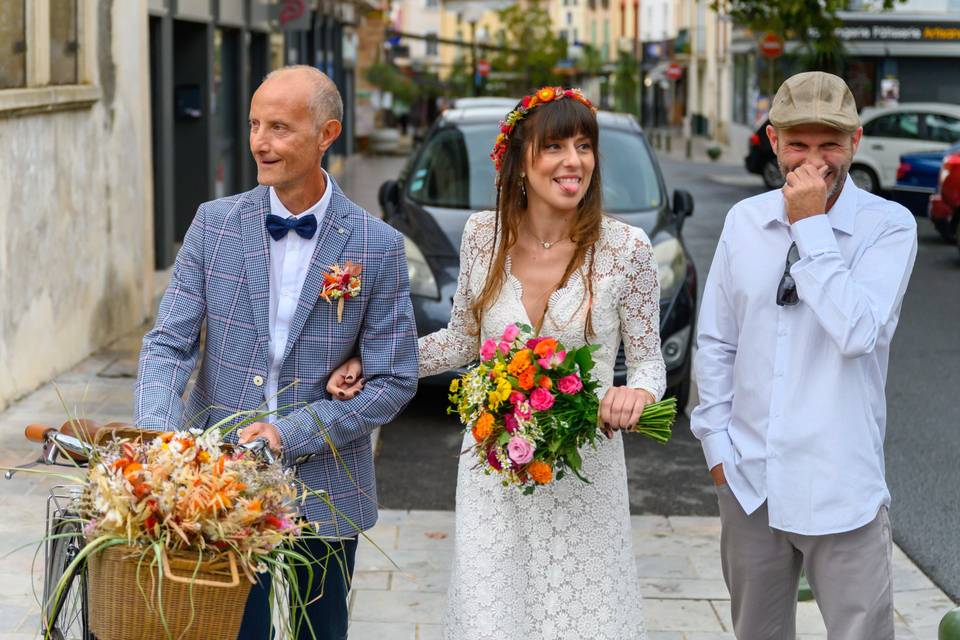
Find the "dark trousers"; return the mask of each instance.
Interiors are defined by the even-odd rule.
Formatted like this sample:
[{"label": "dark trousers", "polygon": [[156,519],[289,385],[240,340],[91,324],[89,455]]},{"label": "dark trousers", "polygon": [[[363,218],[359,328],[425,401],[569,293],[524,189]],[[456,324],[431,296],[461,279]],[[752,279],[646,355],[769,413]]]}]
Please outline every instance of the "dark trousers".
[{"label": "dark trousers", "polygon": [[[297,542],[295,550],[313,559],[311,564],[312,576],[306,566],[297,565],[299,594],[290,593],[290,619],[298,640],[346,640],[348,627],[348,596],[354,568],[357,545],[357,538],[342,540],[303,539]],[[269,599],[271,587],[269,574],[259,574],[260,581],[252,587],[245,609],[238,640],[268,640],[272,639]]]}]

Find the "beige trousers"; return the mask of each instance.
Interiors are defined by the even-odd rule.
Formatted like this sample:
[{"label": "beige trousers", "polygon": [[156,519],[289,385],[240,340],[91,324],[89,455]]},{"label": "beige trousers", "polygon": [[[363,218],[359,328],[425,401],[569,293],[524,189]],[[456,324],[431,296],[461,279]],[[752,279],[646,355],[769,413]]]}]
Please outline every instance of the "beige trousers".
[{"label": "beige trousers", "polygon": [[748,517],[727,485],[719,485],[717,489],[722,528],[721,549],[723,575],[731,596],[731,610],[735,634],[738,640],[795,640],[797,593],[801,567],[805,572],[826,625],[829,640],[894,640],[894,616],[892,578],[892,539],[887,507],[881,507],[876,517],[871,523],[850,532],[818,536],[799,535],[774,529],[769,526],[766,502]]}]

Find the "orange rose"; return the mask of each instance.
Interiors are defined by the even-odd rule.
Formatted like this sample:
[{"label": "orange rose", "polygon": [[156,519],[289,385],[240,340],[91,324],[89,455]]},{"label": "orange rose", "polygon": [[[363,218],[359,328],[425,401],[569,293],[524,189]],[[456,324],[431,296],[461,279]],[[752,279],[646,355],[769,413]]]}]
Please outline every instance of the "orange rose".
[{"label": "orange rose", "polygon": [[507,372],[512,375],[517,376],[532,365],[532,352],[528,349],[524,349],[515,354],[515,355],[507,367]]},{"label": "orange rose", "polygon": [[538,484],[546,484],[552,481],[553,477],[551,466],[546,463],[539,460],[533,460],[526,469],[532,479]]},{"label": "orange rose", "polygon": [[490,413],[483,413],[478,420],[476,425],[473,430],[474,437],[478,442],[486,439],[492,434],[494,419]]},{"label": "orange rose", "polygon": [[546,358],[553,354],[556,350],[558,345],[557,341],[552,338],[546,338],[535,344],[534,353],[540,358]]},{"label": "orange rose", "polygon": [[547,376],[541,376],[538,382],[538,386],[545,389],[551,389],[553,384],[551,379]]},{"label": "orange rose", "polygon": [[518,383],[523,390],[530,390],[534,385],[534,378],[535,372],[533,367],[528,367],[518,376]]}]

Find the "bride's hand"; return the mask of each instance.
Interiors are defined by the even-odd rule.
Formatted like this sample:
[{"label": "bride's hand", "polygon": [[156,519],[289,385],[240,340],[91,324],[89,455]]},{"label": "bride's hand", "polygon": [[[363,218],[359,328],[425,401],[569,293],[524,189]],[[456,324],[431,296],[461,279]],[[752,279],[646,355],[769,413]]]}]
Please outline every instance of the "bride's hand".
[{"label": "bride's hand", "polygon": [[341,400],[348,400],[354,398],[363,388],[365,382],[362,376],[362,364],[359,357],[351,357],[335,369],[330,375],[326,388],[333,398]]},{"label": "bride's hand", "polygon": [[605,432],[608,438],[612,437],[613,431],[623,429],[628,430],[634,427],[642,414],[645,406],[654,402],[654,397],[647,390],[620,386],[609,388],[601,402],[599,416]]}]

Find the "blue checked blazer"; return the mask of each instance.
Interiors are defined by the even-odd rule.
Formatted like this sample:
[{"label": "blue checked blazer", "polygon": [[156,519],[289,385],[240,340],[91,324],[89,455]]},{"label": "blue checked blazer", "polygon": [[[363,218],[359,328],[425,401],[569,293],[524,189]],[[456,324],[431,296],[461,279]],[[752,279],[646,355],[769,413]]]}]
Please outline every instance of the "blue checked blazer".
[{"label": "blue checked blazer", "polygon": [[[332,198],[317,231],[319,238],[292,322],[279,378],[278,416],[273,419],[282,437],[284,459],[289,463],[306,455],[315,454],[297,467],[300,478],[310,489],[327,491],[335,508],[310,495],[301,510],[324,536],[351,536],[376,524],[377,502],[370,431],[393,420],[416,393],[418,372],[417,337],[409,294],[408,271],[402,235],[351,202],[331,178]],[[201,204],[187,233],[153,328],[143,339],[135,392],[135,422],[143,428],[166,430],[213,425],[237,412],[266,408],[265,386],[268,370],[269,318],[269,240],[264,219],[270,211],[268,188],[260,186],[248,192]],[[318,299],[325,271],[348,260],[363,266],[360,297],[345,301],[342,322],[337,322],[337,306]],[[332,401],[326,391],[327,376],[348,357],[359,352],[364,362],[365,389],[350,401]],[[205,320],[206,336],[198,378],[187,402],[181,400],[200,353],[200,333]]]}]

